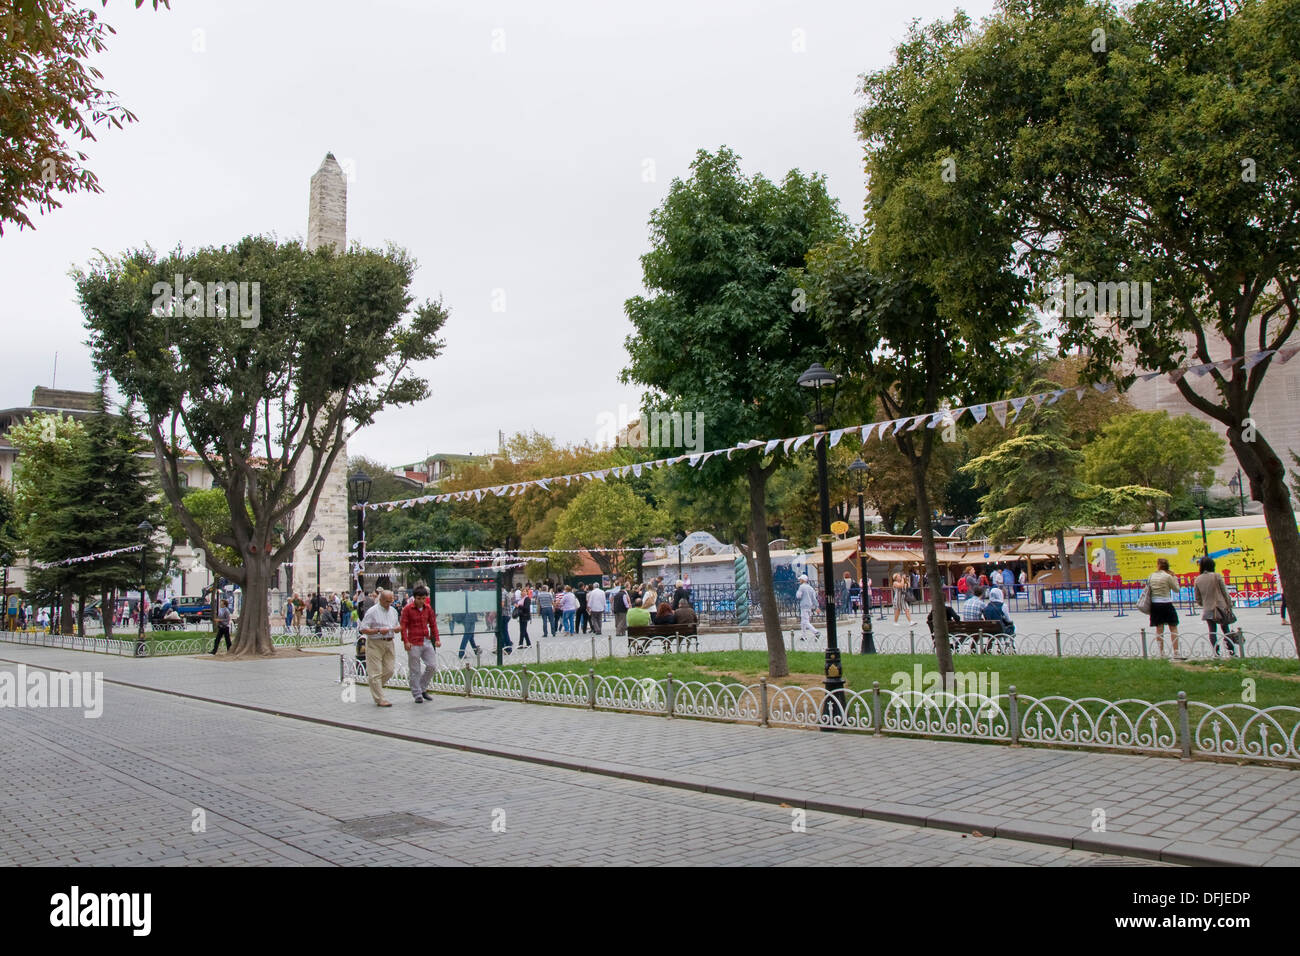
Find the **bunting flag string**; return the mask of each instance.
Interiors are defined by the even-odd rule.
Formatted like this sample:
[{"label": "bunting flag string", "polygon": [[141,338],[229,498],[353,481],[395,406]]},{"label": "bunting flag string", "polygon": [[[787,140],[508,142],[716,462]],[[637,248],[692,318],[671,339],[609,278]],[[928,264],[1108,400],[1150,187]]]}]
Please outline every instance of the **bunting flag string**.
[{"label": "bunting flag string", "polygon": [[35,569],[42,570],[79,563],[84,563],[101,559],[139,551],[143,549],[144,545],[139,544],[135,545],[88,555],[74,557],[52,562],[32,562],[30,566]]},{"label": "bunting flag string", "polygon": [[[375,511],[408,508],[423,504],[482,500],[487,493],[497,496],[522,494],[533,488],[548,490],[552,484],[563,481],[566,487],[585,481],[604,481],[610,476],[623,477],[630,473],[639,479],[646,471],[685,463],[698,469],[714,456],[724,454],[729,460],[735,452],[762,448],[762,455],[771,455],[780,445],[786,455],[796,451],[811,440],[815,448],[827,433],[816,432],[792,437],[745,441],[732,446],[580,473],[548,477],[489,487],[424,495],[413,498],[351,506],[354,510],[362,508]],[[941,422],[956,422],[968,411],[976,424],[985,420],[991,410],[998,423],[1005,427],[1011,409],[1010,422],[1014,423],[1027,403],[1032,402],[1035,409],[1054,404],[1069,391],[1080,401],[1088,393],[1087,386],[1074,386],[1035,394],[963,406],[894,419],[849,426],[829,432],[829,447],[834,447],[847,432],[860,432],[863,446],[874,436],[883,440],[887,434],[897,435],[902,430],[915,431],[923,425],[933,429]],[[1148,372],[1138,375],[1137,380],[1148,382],[1165,375],[1174,383],[1189,373],[1202,377],[1212,370],[1224,370],[1245,361],[1247,371],[1273,354],[1283,364],[1300,352],[1299,345],[1280,349],[1257,351],[1238,357],[1180,368],[1168,373]],[[1092,383],[1095,390],[1104,396],[1116,387],[1113,382]]]}]

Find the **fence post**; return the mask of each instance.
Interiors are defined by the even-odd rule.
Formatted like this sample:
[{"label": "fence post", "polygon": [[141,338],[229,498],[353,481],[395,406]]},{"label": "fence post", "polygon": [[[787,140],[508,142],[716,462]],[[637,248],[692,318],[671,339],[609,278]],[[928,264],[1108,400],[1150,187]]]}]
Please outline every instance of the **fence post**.
[{"label": "fence post", "polygon": [[1058,627],[1055,631],[1055,639],[1057,655],[1058,659],[1062,657],[1062,652],[1060,630]]},{"label": "fence post", "polygon": [[743,652],[743,630],[738,626],[738,649]]},{"label": "fence post", "polygon": [[589,668],[587,677],[588,689],[588,704],[589,708],[594,710],[596,705],[596,689],[594,673],[594,668]]},{"label": "fence post", "polygon": [[339,682],[342,683],[344,679],[344,655],[340,654],[339,657],[340,671]]},{"label": "fence post", "polygon": [[1140,628],[1142,659],[1148,659],[1148,648],[1147,637],[1145,628]]},{"label": "fence post", "polygon": [[761,717],[760,726],[769,727],[769,712],[768,689],[766,676],[760,676],[760,695]]},{"label": "fence post", "polygon": [[521,685],[521,700],[526,703],[529,699],[529,673],[526,664],[522,666]]},{"label": "fence post", "polygon": [[608,657],[613,658],[612,639],[612,635],[607,635],[607,643]]},{"label": "fence post", "polygon": [[910,653],[914,655],[916,653],[915,646],[915,636],[914,631],[909,631]]},{"label": "fence post", "polygon": [[1016,686],[1012,685],[1009,689],[1008,700],[1009,698],[1009,731],[1011,739],[1011,746],[1015,747],[1019,746],[1020,731],[1018,695]]},{"label": "fence post", "polygon": [[675,682],[671,672],[666,675],[666,711],[669,718],[674,717],[675,705]]},{"label": "fence post", "polygon": [[789,634],[789,648],[790,652],[794,652],[794,632],[792,629]]},{"label": "fence post", "polygon": [[590,636],[591,652],[591,660],[596,661],[595,637],[594,633]]},{"label": "fence post", "polygon": [[1179,733],[1182,755],[1183,759],[1191,759],[1191,742],[1187,699],[1185,691],[1178,691]]},{"label": "fence post", "polygon": [[536,642],[535,646],[536,648],[536,662],[539,666],[541,663],[541,642]]},{"label": "fence post", "polygon": [[474,647],[475,662],[475,666],[481,666],[481,650],[476,644]]},{"label": "fence post", "polygon": [[873,693],[872,716],[874,731],[876,735],[882,735],[882,714],[880,685],[878,681],[873,681],[872,687]]},{"label": "fence post", "polygon": [[465,697],[472,697],[473,669],[467,665],[464,669],[465,681]]},{"label": "fence post", "polygon": [[1237,630],[1238,652],[1241,658],[1245,659],[1246,655],[1246,651],[1244,629],[1239,626]]}]

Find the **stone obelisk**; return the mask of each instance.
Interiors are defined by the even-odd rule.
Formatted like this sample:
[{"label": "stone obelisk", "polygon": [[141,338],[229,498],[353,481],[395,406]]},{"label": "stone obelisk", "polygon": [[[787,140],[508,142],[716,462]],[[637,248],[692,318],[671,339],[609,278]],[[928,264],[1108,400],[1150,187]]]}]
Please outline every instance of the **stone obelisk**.
[{"label": "stone obelisk", "polygon": [[[320,560],[320,589],[327,598],[331,592],[350,593],[352,588],[351,565],[346,555],[348,544],[347,450],[345,445],[339,452],[330,471],[316,508],[311,528],[306,532],[294,555],[293,589],[307,600],[317,587],[315,537],[319,534],[325,541]],[[346,222],[347,180],[333,153],[328,153],[311,179],[307,239],[308,250],[331,246],[339,255],[346,250]],[[300,489],[311,473],[311,465],[305,455],[294,484]],[[294,528],[305,507],[305,503],[295,514]]]}]

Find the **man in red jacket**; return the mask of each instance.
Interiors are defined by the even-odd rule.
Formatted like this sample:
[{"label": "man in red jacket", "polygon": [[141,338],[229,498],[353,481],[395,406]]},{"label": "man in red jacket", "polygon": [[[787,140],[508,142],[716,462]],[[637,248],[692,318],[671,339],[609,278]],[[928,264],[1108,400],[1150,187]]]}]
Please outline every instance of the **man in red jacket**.
[{"label": "man in red jacket", "polygon": [[414,601],[403,608],[400,619],[400,628],[403,642],[408,654],[409,685],[416,703],[434,699],[427,689],[436,670],[436,649],[440,644],[434,613],[428,601],[428,589],[420,584],[413,590]]}]

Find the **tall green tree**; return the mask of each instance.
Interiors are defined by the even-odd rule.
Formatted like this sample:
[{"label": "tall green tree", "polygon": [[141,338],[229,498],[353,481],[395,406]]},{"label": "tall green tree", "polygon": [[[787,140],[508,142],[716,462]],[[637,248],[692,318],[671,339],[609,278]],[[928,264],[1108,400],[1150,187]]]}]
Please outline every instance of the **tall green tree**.
[{"label": "tall green tree", "polygon": [[[1293,339],[1300,310],[1300,0],[1145,0],[1122,9],[1085,0],[1003,0],[995,16],[965,33],[951,72],[960,79],[965,107],[979,128],[978,147],[990,162],[982,201],[1004,207],[1016,225],[1024,267],[1056,302],[1065,345],[1086,347],[1088,377],[1130,383],[1135,367],[1170,373],[1186,363],[1240,360],[1203,378],[1174,375],[1175,385],[1188,404],[1226,427],[1228,442],[1250,482],[1252,497],[1261,501],[1285,589],[1300,591],[1300,542],[1284,462],[1252,416],[1253,403],[1278,357],[1244,361],[1247,352],[1277,349]],[[1083,295],[1068,303],[1061,287],[1066,281],[1134,284],[1146,307],[1119,299],[1100,307]],[[1300,622],[1293,622],[1293,636],[1300,650]]]},{"label": "tall green tree", "polygon": [[[624,306],[635,331],[627,340],[628,362],[621,380],[649,388],[644,407],[691,414],[704,425],[707,446],[717,448],[762,437],[795,434],[805,429],[803,397],[796,378],[813,362],[826,358],[820,335],[801,308],[803,296],[795,277],[811,247],[842,234],[846,224],[822,177],[791,170],[778,185],[760,175],[744,176],[737,154],[724,147],[713,153],[698,151],[687,179],[674,179],[665,200],[650,218],[652,249],[642,257],[643,281],[649,295],[630,298]],[[789,674],[773,586],[768,541],[767,482],[786,459],[780,446],[769,456],[761,448],[714,458],[681,479],[699,496],[732,488],[737,478],[746,479],[749,502],[748,548],[763,614],[771,677]]]},{"label": "tall green tree", "polygon": [[[204,550],[209,568],[242,588],[243,607],[233,648],[235,655],[272,655],[267,592],[273,570],[289,557],[307,533],[332,466],[350,430],[369,424],[380,409],[419,401],[428,395],[427,381],[411,373],[412,364],[438,355],[443,343],[436,337],[448,315],[439,302],[413,308],[408,290],[416,266],[401,249],[306,250],[300,243],[248,237],[234,245],[160,257],[148,249],[100,260],[76,279],[95,361],[141,409],[165,493],[191,540]],[[198,454],[227,498],[231,518],[230,533],[208,535],[184,506],[179,470],[187,448]],[[224,283],[242,283],[261,296],[256,323],[222,304]],[[214,545],[228,546],[239,555],[239,564],[219,559]],[[291,534],[276,534],[289,513],[300,522]],[[170,287],[177,274],[187,282],[185,291]]]},{"label": "tall green tree", "polygon": [[1134,412],[1114,419],[1103,426],[1101,437],[1085,446],[1082,478],[1100,485],[1134,484],[1158,488],[1168,493],[1166,498],[1148,501],[1148,513],[1157,530],[1163,530],[1173,501],[1187,496],[1193,483],[1212,485],[1214,468],[1222,463],[1225,443],[1206,423],[1189,414],[1174,417],[1162,410],[1149,412]]}]

